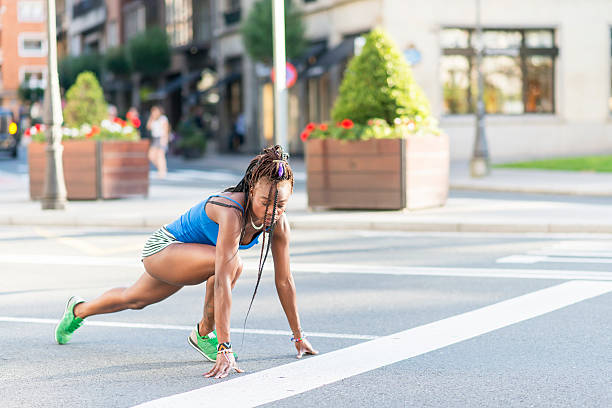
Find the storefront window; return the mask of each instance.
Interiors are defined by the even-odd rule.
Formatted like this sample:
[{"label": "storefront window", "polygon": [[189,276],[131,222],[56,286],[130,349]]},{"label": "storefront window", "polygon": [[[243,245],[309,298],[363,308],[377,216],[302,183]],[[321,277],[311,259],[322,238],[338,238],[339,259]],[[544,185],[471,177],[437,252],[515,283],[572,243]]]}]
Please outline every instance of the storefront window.
[{"label": "storefront window", "polygon": [[[529,113],[554,113],[554,70],[555,58],[558,52],[554,44],[554,30],[548,29],[522,30],[484,29],[483,34],[484,49],[481,70],[483,74],[484,86],[483,96],[486,113],[513,115]],[[477,95],[477,84],[476,51],[474,47],[475,33],[473,29],[449,28],[442,30],[441,39],[443,54],[441,61],[441,80],[443,92],[445,114],[468,114],[474,112]]]},{"label": "storefront window", "polygon": [[166,6],[166,28],[171,45],[175,47],[185,45],[191,42],[193,37],[192,22],[192,4],[191,0],[165,0]]}]

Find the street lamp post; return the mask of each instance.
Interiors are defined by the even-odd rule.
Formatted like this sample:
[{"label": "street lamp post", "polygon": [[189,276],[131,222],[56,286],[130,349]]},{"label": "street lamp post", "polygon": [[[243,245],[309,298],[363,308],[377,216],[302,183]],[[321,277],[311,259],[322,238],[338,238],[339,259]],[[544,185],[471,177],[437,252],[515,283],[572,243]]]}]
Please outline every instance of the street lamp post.
[{"label": "street lamp post", "polygon": [[64,209],[67,197],[63,171],[62,156],[63,148],[61,141],[61,125],[63,121],[62,115],[57,64],[56,21],[55,0],[47,0],[47,32],[48,54],[48,67],[47,84],[44,95],[44,112],[43,116],[47,141],[46,152],[47,159],[42,207],[44,209]]},{"label": "street lamp post", "polygon": [[284,0],[273,0],[273,59],[275,75],[274,86],[274,104],[275,108],[274,121],[274,135],[275,143],[287,150],[288,114],[288,92],[286,84],[286,68],[285,35]]},{"label": "street lamp post", "polygon": [[476,132],[473,153],[470,163],[470,172],[472,177],[483,177],[489,174],[490,168],[488,149],[486,140],[485,125],[485,107],[483,98],[484,84],[482,69],[482,60],[484,44],[482,38],[482,32],[480,12],[480,0],[476,0],[476,41],[475,45],[476,51],[476,65],[478,81],[477,92],[476,125]]}]

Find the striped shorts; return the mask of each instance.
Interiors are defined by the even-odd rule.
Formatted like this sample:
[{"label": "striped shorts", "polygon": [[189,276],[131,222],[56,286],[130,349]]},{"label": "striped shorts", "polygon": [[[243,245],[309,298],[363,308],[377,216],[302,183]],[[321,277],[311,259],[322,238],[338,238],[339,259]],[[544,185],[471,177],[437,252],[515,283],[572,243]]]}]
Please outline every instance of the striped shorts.
[{"label": "striped shorts", "polygon": [[154,254],[159,252],[164,249],[171,244],[176,243],[181,243],[173,235],[173,234],[168,231],[164,225],[156,231],[149,237],[144,246],[141,257],[143,259]]}]

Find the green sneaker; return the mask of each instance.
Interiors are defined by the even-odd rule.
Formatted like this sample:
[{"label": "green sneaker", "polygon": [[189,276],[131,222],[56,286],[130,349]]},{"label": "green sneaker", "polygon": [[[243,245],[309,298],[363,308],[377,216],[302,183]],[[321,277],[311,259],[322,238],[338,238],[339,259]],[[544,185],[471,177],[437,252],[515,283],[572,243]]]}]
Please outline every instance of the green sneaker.
[{"label": "green sneaker", "polygon": [[[201,354],[208,360],[212,362],[216,362],[218,340],[217,338],[216,329],[212,332],[205,336],[201,336],[199,333],[199,327],[196,323],[196,328],[192,331],[188,339],[189,344],[197,351]],[[236,353],[233,354],[237,362],[238,359]]]},{"label": "green sneaker", "polygon": [[208,360],[212,362],[216,362],[217,348],[218,342],[216,334],[216,331],[214,331],[205,336],[200,336],[199,331],[199,324],[196,324],[196,328],[192,331],[188,339],[189,344],[197,351],[201,354]]},{"label": "green sneaker", "polygon": [[85,302],[85,300],[77,296],[73,296],[68,300],[63,317],[56,327],[55,332],[55,338],[58,344],[64,344],[68,343],[72,336],[73,332],[83,324],[83,319],[75,316],[73,312],[74,308],[77,304]]}]

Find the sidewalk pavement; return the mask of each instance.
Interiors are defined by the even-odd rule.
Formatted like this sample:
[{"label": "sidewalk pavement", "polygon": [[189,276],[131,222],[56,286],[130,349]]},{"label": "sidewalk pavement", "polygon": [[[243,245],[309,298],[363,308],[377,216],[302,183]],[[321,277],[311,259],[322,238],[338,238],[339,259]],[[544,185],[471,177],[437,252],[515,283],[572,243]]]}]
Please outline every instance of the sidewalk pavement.
[{"label": "sidewalk pavement", "polygon": [[[486,232],[595,233],[612,233],[612,174],[577,173],[510,169],[493,169],[491,175],[484,179],[474,180],[469,178],[467,162],[452,163],[450,185],[454,192],[444,207],[412,211],[310,211],[307,206],[304,160],[292,157],[291,161],[296,175],[295,191],[288,209],[289,219],[293,229],[360,229],[398,231]],[[39,225],[126,227],[153,229],[172,221],[191,206],[208,195],[238,181],[252,156],[243,155],[211,155],[195,161],[185,161],[175,158],[169,160],[170,176],[167,180],[158,180],[152,175],[149,197],[101,201],[70,201],[65,211],[42,211],[39,202],[29,201],[27,173],[13,176],[0,172],[0,225]],[[565,199],[554,196],[524,196],[520,192],[594,196],[599,198],[590,197]],[[506,192],[506,194],[476,194],[457,192],[459,190]]]}]

